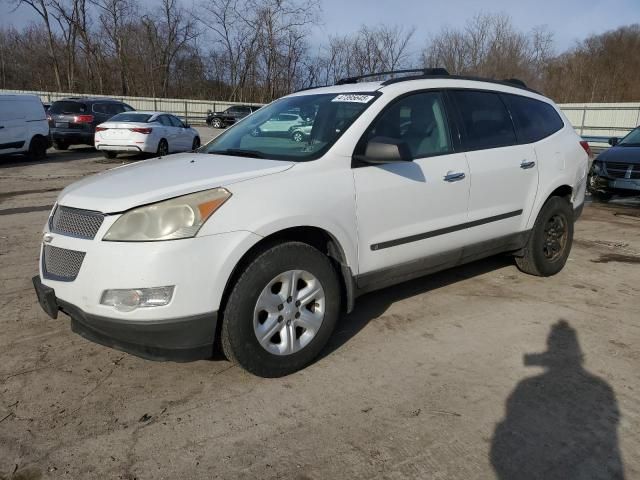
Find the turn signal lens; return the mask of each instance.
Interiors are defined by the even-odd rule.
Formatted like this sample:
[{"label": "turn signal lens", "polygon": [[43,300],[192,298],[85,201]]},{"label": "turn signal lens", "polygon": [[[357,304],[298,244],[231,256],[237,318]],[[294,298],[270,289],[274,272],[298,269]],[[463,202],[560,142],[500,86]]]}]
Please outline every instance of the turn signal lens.
[{"label": "turn signal lens", "polygon": [[120,289],[104,290],[100,303],[103,305],[112,306],[117,310],[122,311],[132,311],[138,308],[144,308],[160,306],[164,306],[170,303],[174,290],[174,286],[167,286],[163,287],[146,288],[132,289]]},{"label": "turn signal lens", "polygon": [[95,120],[93,115],[76,115],[74,118],[74,122],[77,123],[91,123]]}]

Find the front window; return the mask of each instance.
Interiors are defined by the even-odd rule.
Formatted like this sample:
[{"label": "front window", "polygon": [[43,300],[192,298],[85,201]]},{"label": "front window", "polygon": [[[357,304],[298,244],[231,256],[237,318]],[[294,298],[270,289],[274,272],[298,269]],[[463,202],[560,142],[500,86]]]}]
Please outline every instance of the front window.
[{"label": "front window", "polygon": [[297,161],[305,161],[318,158],[327,151],[355,120],[377,97],[377,93],[356,93],[352,94],[312,94],[282,98],[258,110],[203,147],[202,153],[211,153]]},{"label": "front window", "polygon": [[633,130],[618,143],[618,145],[627,146],[640,146],[640,127]]}]

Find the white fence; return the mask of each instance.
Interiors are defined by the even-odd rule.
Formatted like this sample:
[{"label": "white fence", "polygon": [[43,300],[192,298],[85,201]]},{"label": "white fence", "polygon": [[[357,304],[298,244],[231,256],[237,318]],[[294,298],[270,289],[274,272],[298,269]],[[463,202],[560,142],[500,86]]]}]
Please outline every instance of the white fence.
[{"label": "white fence", "polygon": [[[575,103],[559,105],[579,134],[585,136],[595,136],[599,137],[622,136],[640,124],[640,102],[638,103]],[[138,97],[90,95],[94,97],[107,97],[121,100],[138,110],[145,110],[166,111],[177,115],[191,123],[204,123],[206,116],[207,110],[219,111],[238,103],[218,100],[205,101],[201,100],[152,98],[148,97]],[[79,94],[37,91],[7,90],[0,89],[0,93],[24,93],[38,95],[45,102],[50,103],[61,98],[73,96],[88,96]]]},{"label": "white fence", "polygon": [[236,102],[210,100],[172,99],[145,97],[136,97],[112,95],[101,95],[53,92],[0,89],[0,94],[33,94],[39,96],[43,102],[50,103],[63,98],[83,96],[118,99],[130,105],[137,110],[160,111],[172,113],[190,123],[205,123],[206,115],[208,110],[217,111],[223,110],[233,105],[238,105],[242,103]]}]

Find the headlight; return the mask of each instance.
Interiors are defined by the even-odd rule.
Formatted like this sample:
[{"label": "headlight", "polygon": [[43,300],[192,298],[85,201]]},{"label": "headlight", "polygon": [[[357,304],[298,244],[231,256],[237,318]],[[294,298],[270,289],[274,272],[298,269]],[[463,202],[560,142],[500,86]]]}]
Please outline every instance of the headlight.
[{"label": "headlight", "polygon": [[106,241],[154,241],[180,239],[194,237],[207,219],[230,198],[231,193],[223,188],[216,188],[163,201],[127,211],[114,223],[102,239]]},{"label": "headlight", "polygon": [[602,172],[602,165],[600,161],[594,161],[592,167],[592,172],[597,175],[601,174]]}]

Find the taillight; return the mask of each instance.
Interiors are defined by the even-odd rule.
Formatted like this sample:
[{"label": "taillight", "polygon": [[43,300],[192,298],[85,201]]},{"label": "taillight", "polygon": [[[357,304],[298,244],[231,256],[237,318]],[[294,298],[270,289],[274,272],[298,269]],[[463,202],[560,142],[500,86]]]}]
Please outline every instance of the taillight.
[{"label": "taillight", "polygon": [[130,128],[130,131],[137,133],[145,134],[149,134],[152,132],[152,128]]},{"label": "taillight", "polygon": [[108,128],[106,127],[96,127],[95,131],[98,132],[108,130]]},{"label": "taillight", "polygon": [[77,115],[75,116],[74,117],[74,122],[77,123],[91,123],[95,120],[93,115]]},{"label": "taillight", "polygon": [[593,156],[590,146],[588,142],[584,140],[583,140],[579,142],[581,143],[580,144],[585,151],[588,155],[590,159],[594,157]]}]

